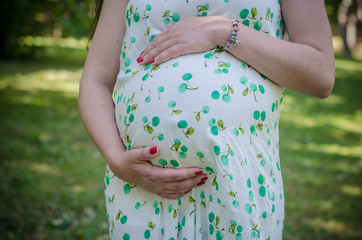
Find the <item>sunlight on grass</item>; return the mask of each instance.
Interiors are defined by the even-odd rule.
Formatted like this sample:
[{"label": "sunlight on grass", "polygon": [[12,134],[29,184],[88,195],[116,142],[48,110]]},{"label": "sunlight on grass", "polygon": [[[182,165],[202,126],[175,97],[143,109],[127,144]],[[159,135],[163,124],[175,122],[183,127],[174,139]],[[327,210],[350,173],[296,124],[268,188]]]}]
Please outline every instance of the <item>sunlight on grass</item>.
[{"label": "sunlight on grass", "polygon": [[356,197],[361,196],[362,192],[362,186],[353,185],[349,185],[345,184],[346,185],[342,185],[341,188],[342,192],[343,192],[351,196],[352,196]]},{"label": "sunlight on grass", "polygon": [[52,69],[48,70],[41,70],[26,74],[18,73],[14,75],[9,75],[2,77],[0,84],[0,89],[3,89],[9,86],[16,90],[24,90],[29,91],[38,90],[57,91],[61,91],[65,93],[69,93],[75,96],[76,93],[78,93],[79,84],[79,80],[81,75],[82,69],[79,69],[75,71],[61,70],[55,70]]},{"label": "sunlight on grass", "polygon": [[[349,60],[341,59],[336,59],[335,61],[336,69],[341,69],[345,71],[351,71],[362,72],[361,65],[361,63],[359,62],[353,62]],[[362,78],[358,79],[362,81]]]},{"label": "sunlight on grass", "polygon": [[67,97],[71,97],[76,98],[78,94],[79,84],[79,80],[81,76],[82,69],[78,69],[73,71],[67,70],[43,69],[45,70],[39,70],[28,73],[18,73],[11,75],[6,75],[1,77],[0,86],[0,90],[11,89],[12,91],[23,92],[27,92],[27,94],[8,94],[6,98],[8,102],[20,104],[29,104],[35,106],[50,106],[52,103],[37,93],[44,91],[49,92],[58,92]]},{"label": "sunlight on grass", "polygon": [[78,193],[84,192],[84,187],[80,185],[75,185],[71,187],[72,191],[72,192],[77,194]]},{"label": "sunlight on grass", "polygon": [[283,106],[283,114],[282,112],[283,121],[292,123],[296,126],[303,128],[310,128],[330,126],[331,131],[339,130],[357,133],[362,133],[362,110],[357,112],[355,115],[351,115],[339,114],[336,113],[332,114],[325,114],[301,115],[295,113],[299,111],[290,111],[287,109],[291,109],[294,107],[288,103]]},{"label": "sunlight on grass", "polygon": [[350,116],[342,115],[338,115],[336,114],[331,116],[327,116],[321,117],[321,121],[328,121],[328,124],[332,126],[343,130],[362,134],[362,110],[357,112],[355,115]]},{"label": "sunlight on grass", "polygon": [[[336,220],[337,219],[325,219],[318,217],[317,217],[313,219],[309,219],[307,218],[303,219],[303,224],[308,225],[313,228],[319,230],[324,230],[328,232],[334,233],[345,237],[357,237],[361,236],[360,233],[349,228],[344,222]],[[315,239],[312,236],[311,239]]]},{"label": "sunlight on grass", "polygon": [[73,38],[73,37],[57,39],[52,37],[36,36],[24,36],[26,37],[21,37],[18,41],[20,45],[32,46],[53,47],[71,48],[76,49],[83,49],[86,47],[88,40],[87,38],[77,39]]},{"label": "sunlight on grass", "polygon": [[[85,40],[65,39],[59,41],[49,38],[27,37],[21,40],[24,45],[40,48],[36,59],[31,61],[2,62],[0,66],[0,132],[4,137],[0,145],[3,159],[0,170],[0,194],[5,199],[0,208],[0,216],[10,239],[26,239],[29,235],[35,239],[107,239],[107,218],[104,201],[103,182],[105,163],[100,153],[91,141],[81,124],[76,101],[83,63],[85,56]],[[361,86],[362,62],[336,59],[336,85],[331,96],[322,100],[286,90],[281,109],[280,128],[280,144],[286,204],[286,213],[284,238],[289,240],[314,239],[352,240],[362,239],[361,222],[360,216],[362,197],[361,174],[362,170],[362,109],[360,96]],[[338,37],[334,41],[341,46]]]},{"label": "sunlight on grass", "polygon": [[357,158],[362,156],[362,149],[360,145],[354,146],[342,146],[338,144],[323,144],[309,143],[302,146],[300,147],[303,149],[309,151],[322,153],[327,155],[332,154],[338,155],[342,157],[357,157]]},{"label": "sunlight on grass", "polygon": [[302,115],[286,114],[284,116],[283,114],[284,121],[288,121],[291,122],[296,125],[302,127],[306,127],[313,128],[319,125],[319,121],[313,117],[307,117]]},{"label": "sunlight on grass", "polygon": [[361,222],[360,217],[362,198],[361,176],[362,166],[362,104],[360,96],[361,84],[362,62],[336,59],[336,81],[332,94],[326,99],[319,99],[303,95],[286,89],[281,109],[280,128],[280,134],[281,158],[285,188],[286,208],[285,239],[334,239],[338,240],[353,239],[362,239]]},{"label": "sunlight on grass", "polygon": [[328,97],[329,98],[322,100],[324,101],[326,105],[331,105],[335,106],[341,104],[345,104],[346,102],[346,100],[342,97],[344,96],[333,95],[333,94]]},{"label": "sunlight on grass", "polygon": [[30,163],[28,168],[29,168],[32,172],[37,173],[45,174],[53,176],[59,176],[60,174],[59,170],[49,164],[42,163],[38,163],[34,162],[35,163]]}]

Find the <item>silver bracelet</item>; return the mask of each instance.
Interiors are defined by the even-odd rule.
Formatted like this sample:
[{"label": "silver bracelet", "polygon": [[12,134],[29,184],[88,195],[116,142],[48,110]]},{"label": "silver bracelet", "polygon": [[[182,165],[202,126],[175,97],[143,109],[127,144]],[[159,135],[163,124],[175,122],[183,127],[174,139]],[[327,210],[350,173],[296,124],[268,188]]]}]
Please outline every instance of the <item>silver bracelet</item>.
[{"label": "silver bracelet", "polygon": [[232,22],[232,32],[230,37],[227,41],[224,47],[224,50],[227,50],[231,48],[240,44],[240,42],[236,37],[239,29],[238,25],[239,21],[238,19],[234,19]]}]

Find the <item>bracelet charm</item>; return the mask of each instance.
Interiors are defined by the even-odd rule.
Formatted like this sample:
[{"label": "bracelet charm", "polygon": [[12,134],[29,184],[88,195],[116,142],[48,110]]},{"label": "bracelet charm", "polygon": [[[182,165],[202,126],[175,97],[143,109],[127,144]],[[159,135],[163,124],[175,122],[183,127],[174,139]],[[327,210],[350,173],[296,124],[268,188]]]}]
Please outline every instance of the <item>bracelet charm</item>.
[{"label": "bracelet charm", "polygon": [[224,47],[224,50],[227,50],[231,48],[240,44],[240,42],[236,37],[239,29],[238,25],[239,21],[238,19],[234,19],[232,22],[232,32],[230,37],[227,41]]}]

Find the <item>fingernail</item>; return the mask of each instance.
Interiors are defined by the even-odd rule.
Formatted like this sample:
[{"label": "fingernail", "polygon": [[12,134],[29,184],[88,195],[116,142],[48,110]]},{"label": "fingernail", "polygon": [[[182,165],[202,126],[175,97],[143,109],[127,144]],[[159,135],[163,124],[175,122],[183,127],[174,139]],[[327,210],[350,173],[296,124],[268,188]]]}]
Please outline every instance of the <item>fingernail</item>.
[{"label": "fingernail", "polygon": [[157,153],[157,147],[155,146],[151,148],[150,149],[150,154],[152,154],[152,155]]},{"label": "fingernail", "polygon": [[203,181],[201,181],[201,182],[196,185],[198,186],[200,186],[206,183]]},{"label": "fingernail", "polygon": [[142,56],[141,58],[140,56],[137,60],[138,63],[142,62],[143,60]]},{"label": "fingernail", "polygon": [[155,59],[153,59],[148,63],[154,63]]},{"label": "fingernail", "polygon": [[144,51],[142,51],[140,55],[141,56],[142,55]]},{"label": "fingernail", "polygon": [[186,193],[187,193],[191,191],[191,189],[185,192]]},{"label": "fingernail", "polygon": [[201,182],[205,181],[209,178],[207,177],[205,177],[201,179]]},{"label": "fingernail", "polygon": [[196,170],[195,175],[199,175],[203,173],[203,171],[197,171]]}]

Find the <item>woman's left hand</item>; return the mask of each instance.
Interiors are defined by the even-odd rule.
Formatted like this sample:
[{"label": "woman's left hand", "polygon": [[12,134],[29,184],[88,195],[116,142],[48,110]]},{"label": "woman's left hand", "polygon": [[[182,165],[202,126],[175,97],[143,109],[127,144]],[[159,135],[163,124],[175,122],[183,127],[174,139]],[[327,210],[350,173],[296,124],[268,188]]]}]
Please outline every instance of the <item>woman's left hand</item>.
[{"label": "woman's left hand", "polygon": [[137,61],[141,64],[146,64],[151,63],[152,65],[156,65],[182,55],[207,51],[218,46],[223,46],[226,42],[231,33],[232,20],[226,17],[220,16],[210,16],[208,17],[191,17],[176,23],[168,29],[155,37],[141,54]]}]

